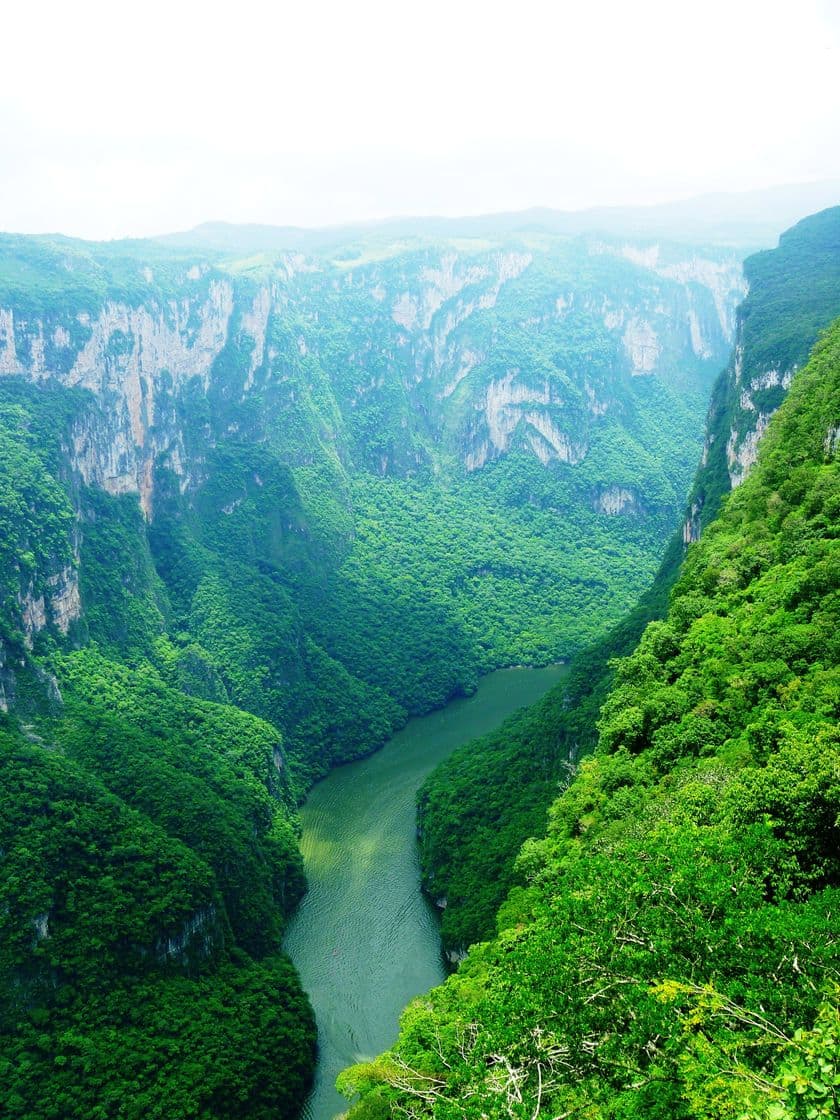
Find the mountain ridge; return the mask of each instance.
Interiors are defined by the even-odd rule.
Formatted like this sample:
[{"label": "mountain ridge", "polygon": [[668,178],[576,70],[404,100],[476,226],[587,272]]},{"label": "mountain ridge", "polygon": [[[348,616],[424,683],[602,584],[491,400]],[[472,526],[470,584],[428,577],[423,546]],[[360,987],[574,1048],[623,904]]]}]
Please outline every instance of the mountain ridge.
[{"label": "mountain ridge", "polygon": [[665,202],[631,206],[602,206],[578,210],[564,210],[541,206],[515,211],[453,217],[408,215],[318,227],[277,226],[255,223],[204,222],[186,231],[159,235],[152,239],[167,244],[185,246],[200,244],[221,252],[249,246],[257,250],[303,248],[334,249],[354,240],[410,235],[435,237],[472,235],[548,232],[570,236],[601,231],[615,235],[662,237],[679,232],[679,239],[702,243],[705,235],[711,242],[741,245],[754,249],[767,246],[800,216],[840,201],[840,180],[828,180],[735,192],[714,192]]}]

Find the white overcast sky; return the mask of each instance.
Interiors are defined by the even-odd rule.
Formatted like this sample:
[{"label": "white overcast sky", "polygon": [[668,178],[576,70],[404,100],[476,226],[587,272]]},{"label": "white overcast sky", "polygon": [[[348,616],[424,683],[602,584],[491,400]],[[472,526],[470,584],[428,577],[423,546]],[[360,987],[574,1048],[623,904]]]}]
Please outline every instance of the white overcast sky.
[{"label": "white overcast sky", "polygon": [[312,225],[401,214],[466,214],[541,205],[563,208],[666,200],[718,189],[733,190],[840,176],[840,0],[506,0],[414,0],[313,0],[289,3],[80,0],[72,2],[5,5],[0,26],[0,229],[25,232],[58,231],[85,237],[135,236],[182,229],[210,219]]}]

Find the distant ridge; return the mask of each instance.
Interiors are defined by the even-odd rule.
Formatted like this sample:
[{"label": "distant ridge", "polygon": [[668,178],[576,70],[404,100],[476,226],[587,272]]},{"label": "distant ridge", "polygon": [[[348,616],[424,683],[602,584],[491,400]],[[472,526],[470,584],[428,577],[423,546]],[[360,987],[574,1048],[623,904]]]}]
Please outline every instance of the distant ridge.
[{"label": "distant ridge", "polygon": [[744,192],[719,192],[647,206],[597,207],[573,212],[540,207],[520,211],[461,217],[410,216],[316,228],[232,223],[217,221],[203,223],[191,230],[163,235],[152,239],[174,247],[223,252],[301,251],[314,253],[333,252],[354,243],[408,238],[421,240],[460,237],[490,238],[540,234],[565,235],[596,233],[742,246],[752,249],[774,246],[781,232],[808,214],[840,203],[840,179],[787,185]]}]

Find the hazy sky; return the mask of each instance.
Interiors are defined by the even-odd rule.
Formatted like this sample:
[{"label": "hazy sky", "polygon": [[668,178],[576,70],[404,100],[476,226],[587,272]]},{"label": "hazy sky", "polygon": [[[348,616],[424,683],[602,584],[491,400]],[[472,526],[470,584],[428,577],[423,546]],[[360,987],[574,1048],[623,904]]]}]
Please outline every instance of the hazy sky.
[{"label": "hazy sky", "polygon": [[313,225],[410,213],[463,214],[541,205],[573,208],[604,203],[651,202],[713,190],[840,177],[840,0],[508,0],[503,4],[457,0],[363,0],[256,3],[79,1],[6,6],[2,22],[3,52],[0,80],[0,229],[107,237],[181,230],[208,219]]}]

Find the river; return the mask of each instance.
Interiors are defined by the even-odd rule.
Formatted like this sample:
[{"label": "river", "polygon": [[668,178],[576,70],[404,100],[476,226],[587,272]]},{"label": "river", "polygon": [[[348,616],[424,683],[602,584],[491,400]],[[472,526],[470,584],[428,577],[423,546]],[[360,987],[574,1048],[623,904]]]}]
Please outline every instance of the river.
[{"label": "river", "polygon": [[319,1057],[315,1085],[304,1114],[305,1120],[329,1120],[349,1105],[333,1088],[337,1073],[347,1065],[377,1055],[395,1041],[400,1013],[412,998],[444,980],[436,916],[420,892],[415,825],[415,794],[429,772],[459,745],[492,729],[516,710],[535,701],[564,676],[567,667],[558,664],[545,669],[504,669],[483,677],[474,696],[453,700],[444,709],[413,719],[380,750],[364,760],[339,767],[313,788],[302,810],[302,850],[310,889],[288,927],[284,946],[297,967],[316,1013],[319,1035]]}]

